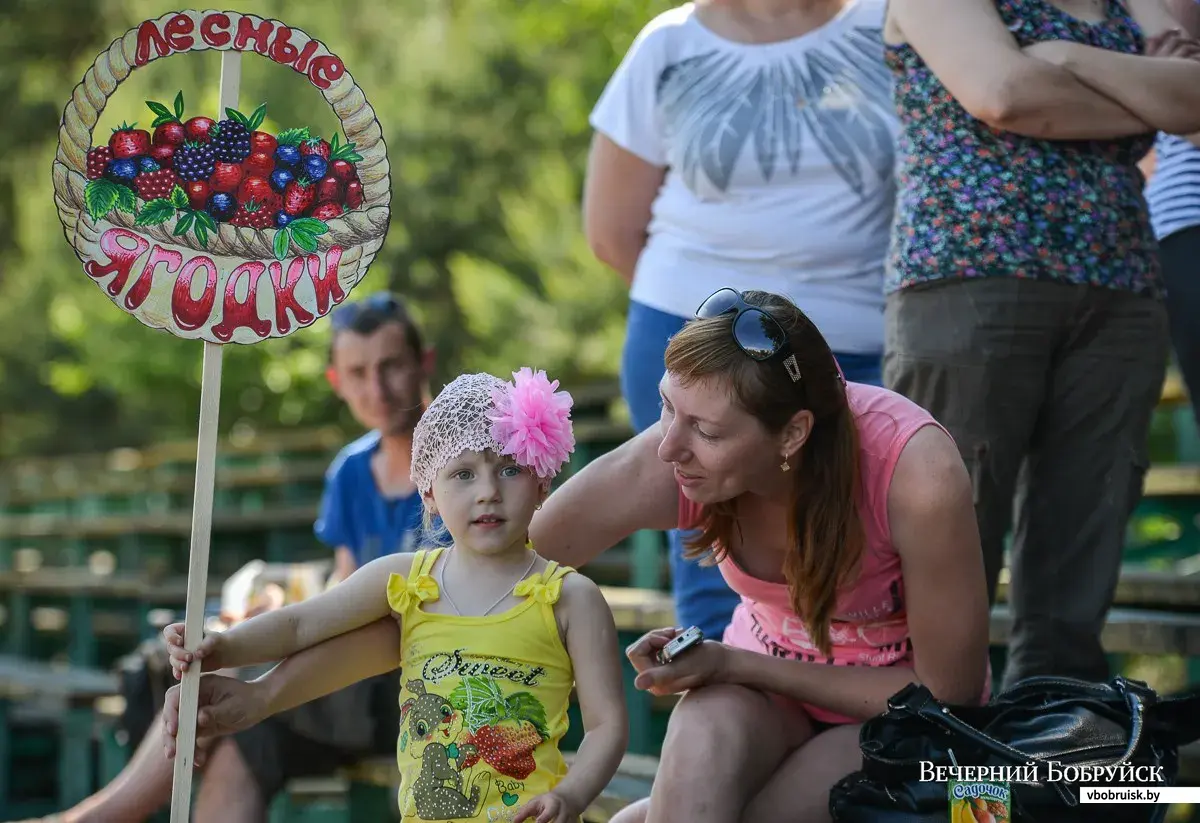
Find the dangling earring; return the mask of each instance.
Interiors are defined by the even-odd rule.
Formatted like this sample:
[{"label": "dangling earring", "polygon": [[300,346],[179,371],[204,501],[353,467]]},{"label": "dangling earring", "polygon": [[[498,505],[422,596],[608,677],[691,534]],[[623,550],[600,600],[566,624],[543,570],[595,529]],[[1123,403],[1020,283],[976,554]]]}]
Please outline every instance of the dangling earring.
[{"label": "dangling earring", "polygon": [[786,472],[790,471],[790,466],[786,458],[782,462],[780,467],[782,472]]}]

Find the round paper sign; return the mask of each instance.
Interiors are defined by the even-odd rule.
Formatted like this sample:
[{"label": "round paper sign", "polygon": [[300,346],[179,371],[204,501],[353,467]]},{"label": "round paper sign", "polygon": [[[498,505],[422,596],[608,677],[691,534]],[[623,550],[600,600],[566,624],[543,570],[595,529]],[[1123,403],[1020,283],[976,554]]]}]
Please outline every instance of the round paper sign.
[{"label": "round paper sign", "polygon": [[[147,325],[184,337],[219,343],[250,343],[289,334],[325,315],[361,281],[384,240],[389,222],[390,180],[385,144],[373,110],[338,56],[300,30],[277,21],[231,12],[189,10],[170,13],[132,28],[96,59],[64,110],[53,172],[56,205],[65,233],[90,278],[121,308]],[[319,89],[339,119],[344,134],[320,135],[300,124],[274,134],[261,130],[267,106],[245,111],[203,112],[189,110],[181,93],[167,101],[148,101],[148,127],[123,124],[105,139],[93,139],[93,130],[108,98],[132,70],[162,57],[207,49],[253,52],[293,69]]]}]

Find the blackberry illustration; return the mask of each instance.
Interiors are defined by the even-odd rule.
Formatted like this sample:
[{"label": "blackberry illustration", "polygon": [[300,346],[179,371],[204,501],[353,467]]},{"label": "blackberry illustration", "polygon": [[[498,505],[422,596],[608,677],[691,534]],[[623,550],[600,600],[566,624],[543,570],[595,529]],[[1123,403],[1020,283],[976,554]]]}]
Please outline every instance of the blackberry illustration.
[{"label": "blackberry illustration", "polygon": [[251,154],[251,133],[259,127],[265,117],[265,105],[261,106],[249,117],[232,108],[226,108],[227,119],[221,120],[211,138],[210,143],[214,148],[218,160],[229,163],[241,163]]},{"label": "blackberry illustration", "polygon": [[174,168],[176,172],[183,181],[206,181],[214,172],[216,157],[212,144],[188,142],[178,149],[173,156]]},{"label": "blackberry illustration", "polygon": [[219,122],[215,133],[209,142],[214,148],[218,160],[230,163],[240,163],[250,155],[250,132],[245,126],[234,120],[227,119]]}]

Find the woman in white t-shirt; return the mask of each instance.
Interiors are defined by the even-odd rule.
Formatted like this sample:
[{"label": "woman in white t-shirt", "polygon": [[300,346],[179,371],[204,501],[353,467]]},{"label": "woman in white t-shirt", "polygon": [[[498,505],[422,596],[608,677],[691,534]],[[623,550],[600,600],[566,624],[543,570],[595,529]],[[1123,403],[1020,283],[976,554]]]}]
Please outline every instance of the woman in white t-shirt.
[{"label": "woman in white t-shirt", "polygon": [[[756,289],[787,295],[814,321],[831,346],[848,381],[879,385],[883,334],[883,274],[893,212],[896,123],[881,34],[886,0],[699,0],[660,14],[640,32],[607,86],[590,119],[596,133],[589,162],[584,205],[586,235],[595,254],[632,284],[621,375],[622,389],[638,432],[657,422],[660,412],[658,388],[667,341],[693,315],[702,301],[719,288]],[[737,601],[715,568],[682,561],[680,534],[672,532],[669,541],[676,609],[682,625],[699,625],[708,636],[720,637]]]}]

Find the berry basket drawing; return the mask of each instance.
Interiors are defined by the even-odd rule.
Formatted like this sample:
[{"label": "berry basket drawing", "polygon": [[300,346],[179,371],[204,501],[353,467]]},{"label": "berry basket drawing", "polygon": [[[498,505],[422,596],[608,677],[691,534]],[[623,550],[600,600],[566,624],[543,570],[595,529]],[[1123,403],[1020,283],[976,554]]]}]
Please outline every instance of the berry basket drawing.
[{"label": "berry basket drawing", "polygon": [[[382,131],[370,104],[339,58],[322,43],[279,21],[231,12],[189,10],[169,13],[129,30],[98,57],[76,88],[63,114],[53,172],[55,201],[65,234],[89,276],[117,306],[149,326],[180,336],[218,343],[251,343],[292,333],[324,316],[360,282],[384,241],[389,223],[390,173]],[[254,53],[293,69],[317,87],[339,120],[342,134],[319,135],[300,123],[273,134],[261,129],[268,105],[231,107],[222,112],[190,111],[181,91],[171,102],[148,101],[144,125],[122,123],[107,137],[93,132],[109,98],[132,71],[163,57],[211,49]]]}]

